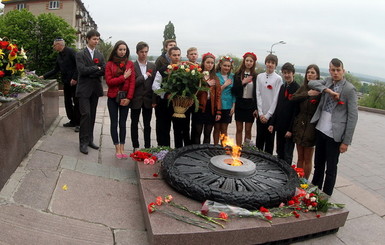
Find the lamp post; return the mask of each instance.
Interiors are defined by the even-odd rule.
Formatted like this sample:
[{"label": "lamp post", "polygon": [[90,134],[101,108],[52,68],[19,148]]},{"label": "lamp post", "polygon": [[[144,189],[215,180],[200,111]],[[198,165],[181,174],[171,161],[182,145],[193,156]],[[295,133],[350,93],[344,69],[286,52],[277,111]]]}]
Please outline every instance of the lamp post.
[{"label": "lamp post", "polygon": [[282,41],[277,42],[273,44],[272,45],[270,51],[266,51],[271,53],[270,54],[274,53],[273,52],[273,48],[275,45],[282,44],[286,44],[286,42],[281,40]]}]

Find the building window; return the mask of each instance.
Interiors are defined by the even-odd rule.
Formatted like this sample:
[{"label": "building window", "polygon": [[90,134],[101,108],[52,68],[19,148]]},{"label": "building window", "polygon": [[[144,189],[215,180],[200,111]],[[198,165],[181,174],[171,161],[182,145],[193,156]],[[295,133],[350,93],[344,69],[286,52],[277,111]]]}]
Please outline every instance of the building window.
[{"label": "building window", "polygon": [[21,4],[17,4],[16,8],[17,10],[21,10],[25,8],[25,4],[23,3]]},{"label": "building window", "polygon": [[59,9],[60,7],[59,1],[50,1],[49,4],[49,9]]}]

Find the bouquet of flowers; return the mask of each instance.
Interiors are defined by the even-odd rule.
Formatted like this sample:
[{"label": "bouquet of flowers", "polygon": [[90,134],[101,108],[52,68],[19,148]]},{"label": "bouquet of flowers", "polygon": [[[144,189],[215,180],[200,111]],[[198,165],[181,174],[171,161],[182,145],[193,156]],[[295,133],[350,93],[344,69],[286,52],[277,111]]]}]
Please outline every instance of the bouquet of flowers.
[{"label": "bouquet of flowers", "polygon": [[204,75],[200,66],[189,62],[181,62],[183,63],[169,65],[166,72],[168,76],[166,77],[162,83],[162,88],[155,93],[168,93],[169,95],[168,99],[173,102],[174,110],[174,117],[185,118],[184,114],[187,109],[195,103],[195,111],[198,111],[199,103],[196,95],[198,91],[206,91],[209,89],[202,85]]},{"label": "bouquet of flowers", "polygon": [[0,39],[0,89],[3,94],[8,94],[10,87],[10,83],[13,78],[18,77],[24,75],[25,66],[27,59],[26,53],[23,48],[19,48],[17,44],[8,40],[4,38],[5,39]]}]

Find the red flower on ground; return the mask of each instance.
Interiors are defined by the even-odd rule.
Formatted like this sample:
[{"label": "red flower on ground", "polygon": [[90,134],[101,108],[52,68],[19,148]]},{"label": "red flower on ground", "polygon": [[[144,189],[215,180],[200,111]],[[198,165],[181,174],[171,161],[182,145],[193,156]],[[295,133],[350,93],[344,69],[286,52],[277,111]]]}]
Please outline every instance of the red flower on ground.
[{"label": "red flower on ground", "polygon": [[151,202],[153,203],[148,204],[148,212],[151,213],[155,212],[155,203]]},{"label": "red flower on ground", "polygon": [[289,200],[291,201],[288,201],[288,204],[289,206],[294,205],[295,202],[293,200]]},{"label": "red flower on ground", "polygon": [[159,174],[155,173],[154,172],[153,177],[158,177],[158,175]]},{"label": "red flower on ground", "polygon": [[274,88],[270,85],[267,85],[267,88],[271,90],[272,89]]},{"label": "red flower on ground", "polygon": [[318,218],[322,217],[318,214],[315,216]]},{"label": "red flower on ground", "polygon": [[269,210],[263,207],[260,207],[259,211],[260,209],[260,212],[269,212]]},{"label": "red flower on ground", "polygon": [[166,197],[165,195],[164,202],[169,203],[173,200],[173,199],[172,195],[167,195]]},{"label": "red flower on ground", "polygon": [[340,105],[344,105],[346,103],[342,101],[338,101],[339,106]]},{"label": "red flower on ground", "polygon": [[227,220],[228,218],[228,214],[224,212],[220,212],[218,216],[219,218]]},{"label": "red flower on ground", "polygon": [[93,61],[96,65],[97,64],[99,63],[99,59],[98,58],[94,58]]}]

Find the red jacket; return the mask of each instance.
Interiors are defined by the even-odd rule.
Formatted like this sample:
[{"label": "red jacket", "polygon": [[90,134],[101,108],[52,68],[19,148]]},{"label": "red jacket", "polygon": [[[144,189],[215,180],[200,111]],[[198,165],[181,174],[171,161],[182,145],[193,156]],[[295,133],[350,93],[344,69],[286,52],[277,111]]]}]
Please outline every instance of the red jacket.
[{"label": "red jacket", "polygon": [[123,74],[119,76],[116,76],[118,65],[111,61],[108,61],[106,65],[105,72],[105,79],[108,86],[108,90],[107,95],[110,98],[115,98],[117,95],[118,91],[127,91],[127,98],[131,100],[133,98],[135,87],[135,71],[134,66],[132,61],[128,61],[126,65],[126,69],[131,69],[131,75],[126,79],[125,80]]}]

